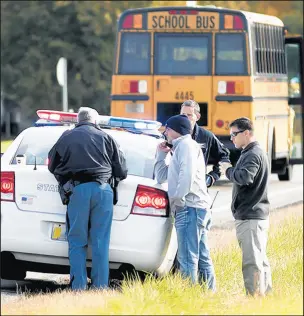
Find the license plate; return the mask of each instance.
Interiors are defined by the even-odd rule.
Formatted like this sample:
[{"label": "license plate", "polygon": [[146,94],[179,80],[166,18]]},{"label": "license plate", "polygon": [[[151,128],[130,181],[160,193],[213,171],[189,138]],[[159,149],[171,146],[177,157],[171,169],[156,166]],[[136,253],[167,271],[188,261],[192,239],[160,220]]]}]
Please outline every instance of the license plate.
[{"label": "license plate", "polygon": [[66,225],[64,224],[53,224],[52,231],[51,239],[54,240],[65,241],[67,240],[66,231]]},{"label": "license plate", "polygon": [[131,113],[144,113],[144,104],[134,103],[130,103],[132,104],[127,104],[125,105],[126,109],[126,112]]}]

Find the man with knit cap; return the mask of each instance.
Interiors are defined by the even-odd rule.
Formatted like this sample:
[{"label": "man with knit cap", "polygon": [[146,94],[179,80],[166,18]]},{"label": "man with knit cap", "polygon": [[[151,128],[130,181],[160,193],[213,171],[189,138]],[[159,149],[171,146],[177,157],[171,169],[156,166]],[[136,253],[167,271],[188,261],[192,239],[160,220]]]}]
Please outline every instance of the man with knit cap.
[{"label": "man with knit cap", "polygon": [[[174,216],[178,242],[178,250],[177,257],[179,264],[179,269],[183,277],[190,277],[193,283],[206,283],[207,288],[215,291],[215,276],[214,269],[207,243],[207,232],[209,229],[211,221],[211,215],[210,208],[211,202],[204,179],[206,176],[206,168],[203,154],[200,147],[195,140],[191,139],[191,124],[186,115],[176,115],[167,120],[165,133],[168,143],[172,144],[172,148],[168,147],[166,142],[163,142],[158,145],[155,167],[155,173],[158,183],[163,183],[168,180],[168,193],[172,215]],[[165,162],[167,155],[172,150],[172,156],[168,166]]]}]

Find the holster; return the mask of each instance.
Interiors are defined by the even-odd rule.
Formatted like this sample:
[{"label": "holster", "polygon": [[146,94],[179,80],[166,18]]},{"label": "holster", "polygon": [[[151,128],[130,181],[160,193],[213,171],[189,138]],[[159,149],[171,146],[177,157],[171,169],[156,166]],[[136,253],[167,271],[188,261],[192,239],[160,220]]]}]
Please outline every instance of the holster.
[{"label": "holster", "polygon": [[70,197],[72,193],[75,186],[73,180],[70,180],[63,184],[59,184],[58,190],[60,195],[60,197],[62,201],[63,205],[68,205],[69,201],[70,201]]},{"label": "holster", "polygon": [[111,177],[109,180],[109,183],[113,191],[113,204],[116,205],[118,201],[118,192],[117,187],[119,182],[115,177]]}]

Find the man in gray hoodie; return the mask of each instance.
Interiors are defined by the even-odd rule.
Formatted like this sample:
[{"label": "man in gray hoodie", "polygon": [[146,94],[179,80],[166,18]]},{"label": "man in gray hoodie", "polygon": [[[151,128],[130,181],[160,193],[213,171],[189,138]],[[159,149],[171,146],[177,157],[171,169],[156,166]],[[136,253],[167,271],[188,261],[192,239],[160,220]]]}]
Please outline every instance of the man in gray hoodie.
[{"label": "man in gray hoodie", "polygon": [[257,141],[255,141],[253,123],[247,118],[243,117],[237,119],[230,123],[230,136],[236,148],[243,148],[241,155],[235,167],[227,163],[220,163],[220,169],[233,184],[232,201],[232,212],[235,219],[236,231],[237,238],[242,251],[242,267],[244,282],[247,294],[252,295],[263,295],[270,291],[272,287],[271,272],[266,253],[267,238],[269,225],[269,208],[268,191],[269,165],[267,157]]},{"label": "man in gray hoodie", "polygon": [[[207,241],[207,233],[211,224],[211,215],[210,208],[211,202],[205,182],[206,172],[204,157],[200,147],[191,137],[191,124],[186,115],[176,115],[167,120],[165,134],[168,141],[173,147],[168,147],[166,142],[160,143],[158,147],[155,166],[155,173],[158,183],[163,183],[168,180],[168,194],[172,213],[175,218],[175,226],[177,234],[178,244],[178,250],[177,257],[181,274],[185,277],[190,277],[193,283],[202,282],[206,283],[208,289],[215,291],[215,275],[213,266]],[[166,164],[166,160],[167,154],[171,151],[173,152],[169,165]]]}]

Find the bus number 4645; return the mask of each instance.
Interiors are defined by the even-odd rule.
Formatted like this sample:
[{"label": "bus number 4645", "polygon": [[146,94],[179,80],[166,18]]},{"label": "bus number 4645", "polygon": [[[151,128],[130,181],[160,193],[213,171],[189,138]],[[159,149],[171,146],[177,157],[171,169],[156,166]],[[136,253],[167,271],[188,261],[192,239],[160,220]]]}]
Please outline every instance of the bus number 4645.
[{"label": "bus number 4645", "polygon": [[193,91],[188,91],[190,92],[176,92],[175,97],[176,100],[183,100],[194,99]]}]

